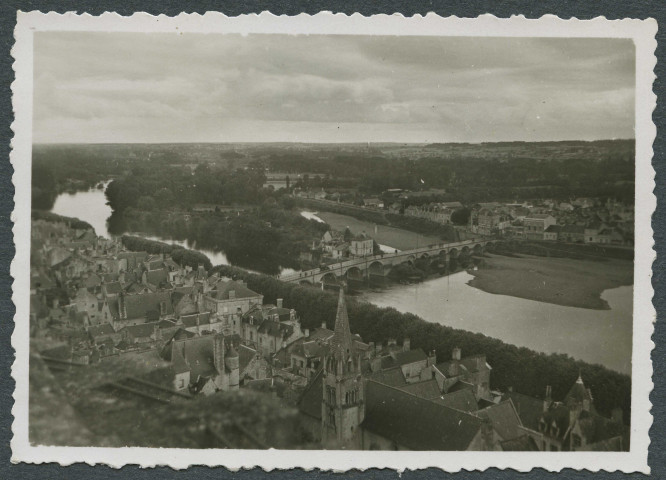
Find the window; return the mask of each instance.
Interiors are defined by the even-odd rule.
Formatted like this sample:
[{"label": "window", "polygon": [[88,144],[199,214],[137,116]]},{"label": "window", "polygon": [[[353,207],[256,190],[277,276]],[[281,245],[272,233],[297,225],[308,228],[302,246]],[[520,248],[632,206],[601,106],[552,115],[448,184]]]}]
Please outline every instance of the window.
[{"label": "window", "polygon": [[182,389],[183,387],[184,389],[184,379],[180,378],[178,384],[178,388]]}]

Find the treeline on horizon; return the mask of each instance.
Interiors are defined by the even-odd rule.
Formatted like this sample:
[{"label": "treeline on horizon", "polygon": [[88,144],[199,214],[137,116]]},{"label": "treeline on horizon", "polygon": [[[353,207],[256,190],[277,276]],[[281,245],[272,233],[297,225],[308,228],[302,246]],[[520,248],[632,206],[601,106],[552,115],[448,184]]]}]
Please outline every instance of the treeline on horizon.
[{"label": "treeline on horizon", "polygon": [[[231,191],[215,195],[209,191],[202,196],[230,202],[261,202],[271,193],[258,184],[266,171],[291,174],[290,187],[357,189],[364,194],[380,194],[390,188],[400,188],[415,191],[434,188],[447,190],[439,201],[467,202],[526,200],[538,198],[568,199],[579,196],[609,198],[632,202],[634,197],[635,140],[607,140],[591,142],[514,142],[466,144],[395,145],[373,144],[312,145],[308,144],[189,144],[37,145],[33,151],[33,208],[49,209],[58,193],[71,189],[87,188],[96,182],[118,176],[133,176],[142,169],[159,170],[178,168],[189,173],[187,165],[210,164],[210,168],[226,170],[235,174],[225,183]],[[187,189],[176,191],[166,185],[185,205],[198,202]],[[249,187],[249,196],[233,190],[240,186]],[[407,203],[418,203],[426,200],[412,199]],[[298,177],[304,171],[310,175]],[[247,174],[256,178],[247,180]]]}]

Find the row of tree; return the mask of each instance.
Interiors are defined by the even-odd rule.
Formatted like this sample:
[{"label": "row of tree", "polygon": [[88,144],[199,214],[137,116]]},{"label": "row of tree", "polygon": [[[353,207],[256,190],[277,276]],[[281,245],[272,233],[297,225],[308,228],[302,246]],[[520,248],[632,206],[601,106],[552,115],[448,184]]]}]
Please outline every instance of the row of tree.
[{"label": "row of tree", "polygon": [[209,271],[212,267],[210,260],[207,256],[197,251],[191,250],[178,245],[144,239],[145,238],[134,236],[124,235],[121,239],[123,245],[130,251],[144,251],[153,254],[165,254],[170,255],[175,262],[182,266],[189,266],[196,270],[200,264]]},{"label": "row of tree", "polygon": [[[460,347],[464,355],[485,354],[489,363],[493,368],[491,379],[491,388],[505,391],[510,387],[519,392],[543,399],[547,385],[552,386],[553,398],[562,399],[574,383],[579,373],[584,377],[586,385],[592,390],[597,411],[610,417],[612,409],[619,406],[623,409],[625,421],[629,422],[631,401],[631,378],[602,366],[585,363],[563,354],[546,354],[515,346],[487,336],[428,322],[410,313],[401,313],[392,308],[383,308],[350,298],[348,304],[351,329],[363,337],[364,341],[385,342],[389,339],[410,338],[412,348],[420,348],[427,352],[436,350],[439,362],[448,359],[454,347]],[[315,329],[325,320],[329,328],[333,328],[338,297],[330,292],[311,287],[282,282],[270,276],[249,273],[242,269],[229,266],[218,266],[212,269],[227,277],[244,279],[250,288],[263,294],[265,302],[275,302],[277,298],[283,298],[286,305],[298,311],[304,328]]]}]

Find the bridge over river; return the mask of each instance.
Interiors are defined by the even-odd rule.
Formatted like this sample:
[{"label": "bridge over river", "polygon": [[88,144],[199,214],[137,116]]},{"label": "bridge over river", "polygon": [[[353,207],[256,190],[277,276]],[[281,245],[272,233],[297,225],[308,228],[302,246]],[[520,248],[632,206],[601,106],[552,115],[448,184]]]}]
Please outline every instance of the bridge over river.
[{"label": "bridge over river", "polygon": [[342,280],[364,281],[372,276],[385,277],[390,272],[391,268],[403,263],[413,264],[417,259],[424,259],[436,262],[443,265],[450,265],[450,261],[461,255],[482,255],[485,249],[492,249],[496,242],[492,240],[466,240],[461,242],[443,243],[408,250],[363,257],[357,257],[324,267],[305,271],[279,275],[279,279],[285,282],[289,282],[309,284],[326,283],[334,284]]}]

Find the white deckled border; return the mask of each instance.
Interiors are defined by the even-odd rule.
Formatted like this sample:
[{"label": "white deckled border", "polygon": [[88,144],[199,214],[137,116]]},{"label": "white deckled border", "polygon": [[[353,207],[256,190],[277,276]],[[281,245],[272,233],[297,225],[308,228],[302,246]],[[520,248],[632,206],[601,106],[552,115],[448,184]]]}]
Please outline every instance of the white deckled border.
[{"label": "white deckled border", "polygon": [[[379,15],[369,17],[322,12],[316,15],[276,16],[267,12],[230,18],[214,11],[204,14],[181,14],[175,17],[137,13],[125,18],[111,12],[98,16],[33,12],[18,12],[13,53],[16,78],[12,85],[14,114],[11,161],[14,168],[15,208],[12,217],[16,255],[9,270],[14,279],[12,299],[16,307],[15,328],[11,343],[17,354],[11,373],[16,383],[13,412],[12,462],[37,463],[55,462],[65,465],[81,462],[119,467],[130,463],[146,467],[165,465],[178,469],[194,465],[224,466],[232,470],[257,466],[267,470],[291,468],[338,470],[377,468],[391,468],[399,471],[435,467],[449,471],[482,470],[492,467],[525,471],[538,467],[553,471],[569,468],[596,471],[648,472],[649,429],[652,423],[650,396],[653,386],[650,353],[654,346],[651,337],[656,314],[652,301],[651,268],[655,257],[651,217],[656,206],[654,172],[651,163],[656,129],[651,117],[657,102],[653,91],[657,22],[653,19],[608,20],[602,17],[591,20],[564,20],[552,15],[530,20],[523,16],[501,19],[488,14],[475,18],[443,17],[430,13],[425,16]],[[247,33],[475,36],[632,38],[636,47],[636,185],[634,298],[631,451],[607,453],[593,452],[530,453],[510,452],[380,452],[241,450],[191,450],[179,449],[47,447],[30,445],[28,439],[29,286],[31,154],[32,147],[33,35],[34,31],[74,31],[208,33]]]}]

